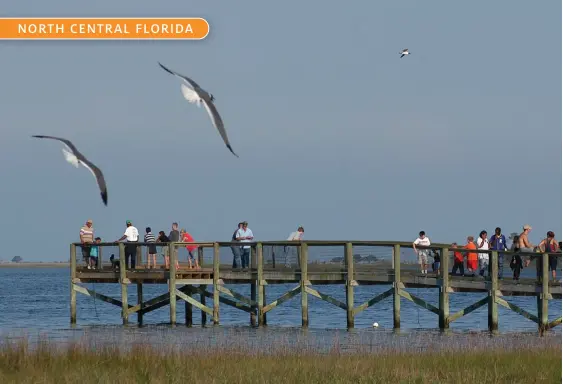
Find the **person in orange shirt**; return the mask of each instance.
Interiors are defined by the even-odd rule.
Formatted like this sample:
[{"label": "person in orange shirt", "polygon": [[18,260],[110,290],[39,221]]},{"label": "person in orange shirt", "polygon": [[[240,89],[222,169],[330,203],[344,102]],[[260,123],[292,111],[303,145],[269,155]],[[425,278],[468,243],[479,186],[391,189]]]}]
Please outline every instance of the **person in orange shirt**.
[{"label": "person in orange shirt", "polygon": [[[478,267],[478,254],[475,252],[468,252],[467,255],[467,268],[469,273],[474,276],[476,271]],[[474,242],[474,237],[472,236],[468,236],[467,239],[467,243],[465,247],[465,249],[472,250],[476,250],[477,248],[476,244]]]},{"label": "person in orange shirt", "polygon": [[[455,250],[454,253],[454,263],[451,274],[455,275],[458,270],[460,271],[460,275],[463,276],[464,274],[464,257],[462,253],[462,252]],[[451,248],[458,248],[458,244],[454,242],[453,244],[452,242]]]}]

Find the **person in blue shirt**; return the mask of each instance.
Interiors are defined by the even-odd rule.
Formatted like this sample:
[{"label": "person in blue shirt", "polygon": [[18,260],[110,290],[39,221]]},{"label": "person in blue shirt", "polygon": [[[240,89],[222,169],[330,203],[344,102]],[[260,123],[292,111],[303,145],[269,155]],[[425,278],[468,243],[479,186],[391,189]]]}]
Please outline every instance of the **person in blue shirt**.
[{"label": "person in blue shirt", "polygon": [[501,228],[497,227],[495,230],[495,234],[491,237],[489,242],[490,246],[489,250],[494,250],[498,251],[498,278],[501,279],[503,278],[504,254],[504,252],[499,252],[508,250],[505,236],[501,232]]},{"label": "person in blue shirt", "polygon": [[[90,250],[90,262],[88,266],[88,269],[96,269],[96,267],[98,263],[99,249],[99,245],[92,245],[91,249]],[[94,244],[98,244],[101,242],[101,238],[96,236]]]}]

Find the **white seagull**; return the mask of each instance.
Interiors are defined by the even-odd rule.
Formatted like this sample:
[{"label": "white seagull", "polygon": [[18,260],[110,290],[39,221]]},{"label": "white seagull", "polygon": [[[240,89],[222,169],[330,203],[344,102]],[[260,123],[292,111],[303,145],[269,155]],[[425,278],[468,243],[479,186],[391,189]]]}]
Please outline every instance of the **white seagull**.
[{"label": "white seagull", "polygon": [[31,137],[38,138],[43,138],[52,139],[60,141],[64,144],[66,148],[62,148],[62,151],[66,160],[77,168],[82,165],[91,171],[95,178],[101,192],[101,197],[105,205],[107,206],[107,190],[105,180],[101,170],[83,156],[70,141],[62,138],[52,136],[38,135],[34,135]]},{"label": "white seagull", "polygon": [[215,100],[214,96],[201,88],[196,82],[189,78],[173,71],[167,68],[159,62],[159,65],[166,71],[173,75],[178,77],[183,80],[181,87],[182,93],[185,99],[190,103],[195,103],[199,108],[202,102],[211,119],[214,126],[218,131],[227,147],[237,158],[239,157],[233,150],[229,142],[225,128],[222,120],[213,102]]},{"label": "white seagull", "polygon": [[402,58],[404,56],[409,54],[408,49],[404,49],[400,52],[401,54],[400,58]]}]

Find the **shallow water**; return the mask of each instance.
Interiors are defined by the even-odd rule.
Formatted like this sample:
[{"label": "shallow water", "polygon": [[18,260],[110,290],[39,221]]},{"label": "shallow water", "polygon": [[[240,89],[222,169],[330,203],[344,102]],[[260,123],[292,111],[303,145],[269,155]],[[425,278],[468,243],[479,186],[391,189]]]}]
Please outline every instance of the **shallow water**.
[{"label": "shallow water", "polygon": [[[392,331],[392,296],[358,314],[355,319],[355,330],[346,331],[346,314],[343,310],[309,295],[309,329],[301,329],[301,312],[299,295],[267,314],[267,328],[250,328],[249,314],[222,304],[220,310],[220,326],[201,327],[201,311],[193,309],[193,328],[180,324],[174,327],[169,326],[169,306],[144,315],[144,327],[136,326],[137,315],[132,315],[128,326],[121,326],[120,308],[79,294],[77,302],[77,325],[71,328],[69,314],[69,273],[67,268],[0,268],[0,334],[13,340],[23,336],[36,340],[43,337],[62,343],[73,341],[108,344],[119,343],[130,345],[142,342],[154,345],[231,346],[244,346],[266,351],[274,345],[305,349],[328,350],[337,346],[342,350],[363,348],[372,351],[384,348],[415,350],[498,346],[503,345],[510,346],[561,344],[561,325],[552,330],[547,337],[538,337],[536,324],[511,311],[499,306],[499,335],[489,336],[487,330],[487,305],[451,324],[449,333],[438,332],[438,316],[405,300],[401,300],[401,331]],[[456,293],[450,295],[450,313],[457,311],[486,296],[484,293]],[[355,306],[386,290],[389,286],[360,286],[355,288]],[[118,284],[86,284],[89,289],[120,299],[120,290]],[[537,313],[536,297],[504,297],[509,301],[533,313]],[[344,286],[326,285],[313,287],[345,303]],[[421,289],[407,289],[438,307],[438,289]],[[269,303],[297,284],[266,286]],[[166,292],[166,285],[144,285],[144,300]],[[549,321],[561,316],[561,300],[549,300]],[[227,286],[245,295],[249,295],[249,285]],[[129,288],[129,303],[136,303],[136,285]],[[177,322],[184,320],[184,306],[178,301]],[[379,324],[378,329],[371,326],[376,320]]]}]

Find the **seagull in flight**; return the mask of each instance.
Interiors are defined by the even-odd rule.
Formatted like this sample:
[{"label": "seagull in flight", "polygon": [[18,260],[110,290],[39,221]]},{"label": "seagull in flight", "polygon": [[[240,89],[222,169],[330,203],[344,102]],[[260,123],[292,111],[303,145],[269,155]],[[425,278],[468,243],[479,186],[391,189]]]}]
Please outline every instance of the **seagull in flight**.
[{"label": "seagull in flight", "polygon": [[99,187],[101,193],[101,197],[105,205],[107,206],[107,198],[108,198],[106,185],[104,177],[101,170],[83,156],[70,141],[62,138],[52,136],[38,135],[34,135],[31,137],[37,138],[41,138],[57,140],[61,142],[65,145],[65,148],[62,148],[62,151],[66,160],[77,168],[82,165],[91,171],[95,178]]},{"label": "seagull in flight", "polygon": [[400,58],[402,58],[404,56],[409,54],[409,53],[408,49],[404,49],[400,52],[401,54]]},{"label": "seagull in flight", "polygon": [[182,80],[181,88],[184,98],[190,103],[195,103],[199,108],[202,102],[214,126],[219,132],[219,133],[230,152],[238,158],[239,157],[233,150],[229,142],[225,128],[222,120],[213,102],[215,100],[214,96],[201,88],[196,82],[189,78],[167,68],[159,62],[158,64],[166,71]]}]

